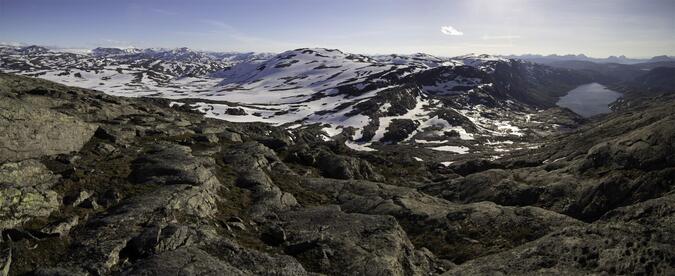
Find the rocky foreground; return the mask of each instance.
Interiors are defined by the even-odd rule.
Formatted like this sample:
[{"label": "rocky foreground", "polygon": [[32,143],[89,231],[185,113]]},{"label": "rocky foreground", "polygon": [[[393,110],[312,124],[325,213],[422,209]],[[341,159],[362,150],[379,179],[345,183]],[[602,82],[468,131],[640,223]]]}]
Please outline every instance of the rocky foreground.
[{"label": "rocky foreground", "polygon": [[354,152],[338,141],[323,141],[319,128],[288,130],[255,123],[237,124],[206,118],[186,107],[169,107],[169,100],[150,98],[121,98],[26,77],[0,74],[0,228],[2,235],[0,263],[4,275],[350,275],[605,274],[673,275],[675,271],[675,111],[675,98],[659,98],[642,102],[563,135],[552,136],[538,149],[517,152],[496,161],[468,160],[445,167],[379,152]]}]

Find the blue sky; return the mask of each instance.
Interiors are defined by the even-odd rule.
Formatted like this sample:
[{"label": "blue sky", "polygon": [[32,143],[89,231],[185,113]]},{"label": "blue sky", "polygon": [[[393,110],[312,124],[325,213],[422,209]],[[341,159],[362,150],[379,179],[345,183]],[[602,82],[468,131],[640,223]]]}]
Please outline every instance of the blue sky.
[{"label": "blue sky", "polygon": [[513,54],[535,53],[544,54],[583,53],[592,56],[625,55],[633,57],[645,57],[662,54],[675,55],[675,0],[588,0],[584,1],[530,0],[468,0],[450,1],[428,0],[307,0],[135,1],[0,0],[0,42],[83,48],[102,46],[127,47],[187,47],[204,50],[277,52],[302,47],[318,47],[337,48],[349,52],[369,54],[408,53],[423,52],[437,55],[450,56],[468,53]]}]

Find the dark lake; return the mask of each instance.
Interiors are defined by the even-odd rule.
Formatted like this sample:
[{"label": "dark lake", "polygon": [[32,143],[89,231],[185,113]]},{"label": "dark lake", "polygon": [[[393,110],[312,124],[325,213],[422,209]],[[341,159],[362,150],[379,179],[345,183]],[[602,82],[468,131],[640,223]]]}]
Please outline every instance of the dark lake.
[{"label": "dark lake", "polygon": [[576,87],[575,89],[569,91],[567,95],[561,97],[557,103],[558,106],[565,107],[584,117],[588,117],[599,114],[612,112],[609,108],[609,104],[619,98],[622,94],[612,90],[607,89],[605,86],[597,83],[591,83]]}]

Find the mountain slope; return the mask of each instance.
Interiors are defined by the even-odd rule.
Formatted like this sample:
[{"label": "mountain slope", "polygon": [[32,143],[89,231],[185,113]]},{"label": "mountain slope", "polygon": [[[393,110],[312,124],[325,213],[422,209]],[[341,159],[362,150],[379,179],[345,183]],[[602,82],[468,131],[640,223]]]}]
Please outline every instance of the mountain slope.
[{"label": "mountain slope", "polygon": [[577,70],[585,72],[591,76],[595,81],[606,84],[613,84],[634,78],[645,73],[641,68],[631,65],[612,63],[598,63],[587,61],[560,61],[556,62],[548,63],[548,65],[559,68],[563,68]]},{"label": "mountain slope", "polygon": [[659,67],[649,70],[649,72],[634,79],[626,83],[633,91],[645,91],[642,93],[635,93],[628,96],[635,96],[639,95],[644,97],[655,96],[661,93],[671,93],[675,92],[675,67]]}]

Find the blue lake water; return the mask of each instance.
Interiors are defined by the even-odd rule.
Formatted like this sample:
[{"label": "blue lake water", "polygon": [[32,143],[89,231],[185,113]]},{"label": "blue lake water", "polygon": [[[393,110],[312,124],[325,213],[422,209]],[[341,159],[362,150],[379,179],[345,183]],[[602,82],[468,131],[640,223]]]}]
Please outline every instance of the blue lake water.
[{"label": "blue lake water", "polygon": [[575,89],[569,91],[567,95],[561,97],[557,103],[558,106],[565,107],[584,117],[588,117],[599,114],[607,113],[611,112],[609,105],[621,96],[622,94],[609,89],[602,85],[597,83],[591,83],[576,87]]}]

